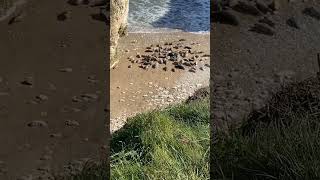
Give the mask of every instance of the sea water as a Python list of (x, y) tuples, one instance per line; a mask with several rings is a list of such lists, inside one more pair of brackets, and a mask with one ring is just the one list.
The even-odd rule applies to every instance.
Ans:
[(187, 32), (198, 33), (210, 33), (210, 0), (129, 0), (129, 7), (128, 28), (129, 32), (134, 33), (138, 33), (142, 32), (147, 33), (176, 32), (183, 31)]

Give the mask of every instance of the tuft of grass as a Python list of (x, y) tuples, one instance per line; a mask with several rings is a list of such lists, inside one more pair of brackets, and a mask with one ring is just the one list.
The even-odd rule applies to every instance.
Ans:
[(213, 179), (237, 179), (241, 180), (270, 179), (289, 180), (297, 179), (301, 180), (320, 179), (320, 96), (319, 81), (314, 79), (288, 85), (279, 92), (274, 95), (266, 106), (260, 110), (249, 115), (248, 120), (241, 127), (229, 130), (229, 134), (227, 135), (220, 131), (216, 132), (212, 148), (211, 165), (211, 175)]
[(189, 103), (171, 107), (161, 111), (154, 111), (136, 116), (136, 117), (129, 119), (125, 127), (113, 135), (111, 143), (111, 179), (163, 179), (168, 180), (175, 179), (183, 179), (198, 180), (209, 179), (209, 99)]

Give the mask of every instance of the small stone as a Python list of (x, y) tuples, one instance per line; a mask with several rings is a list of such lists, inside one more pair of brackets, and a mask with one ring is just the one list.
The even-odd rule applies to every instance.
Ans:
[(167, 67), (164, 67), (163, 70), (166, 71), (167, 71)]
[(252, 16), (257, 16), (261, 15), (261, 13), (258, 8), (255, 7), (253, 3), (246, 2), (242, 1), (239, 1), (237, 4), (232, 7), (232, 9), (241, 13), (245, 14), (254, 15)]
[(82, 99), (78, 98), (80, 97), (74, 96), (72, 98), (73, 103), (74, 102), (82, 102)]
[(156, 63), (152, 65), (153, 70), (154, 69), (158, 68), (158, 63)]
[(178, 64), (174, 66), (176, 67), (174, 68), (185, 70), (185, 67), (183, 65), (179, 64)]
[(273, 0), (271, 4), (269, 5), (269, 9), (270, 8), (274, 11), (276, 11), (280, 9), (281, 8), (281, 4), (279, 0)]
[(175, 72), (175, 69), (173, 68), (170, 70), (173, 72)]
[(55, 133), (48, 135), (52, 138), (61, 138), (63, 136), (62, 133)]
[(128, 68), (132, 68), (132, 65), (129, 65)]
[(37, 120), (35, 121), (29, 122), (27, 125), (27, 126), (32, 127), (47, 127), (48, 125), (45, 121)]
[(33, 78), (31, 77), (27, 77), (29, 78), (25, 78), (25, 80), (20, 83), (23, 85), (32, 86), (33, 84)]
[(294, 28), (299, 29), (299, 28), (298, 24), (294, 17), (289, 18), (287, 21), (286, 20), (287, 25)]
[(40, 171), (49, 172), (50, 171), (50, 167), (48, 166), (43, 166), (36, 169)]
[(48, 96), (41, 94), (37, 96), (36, 95), (36, 99), (40, 101), (44, 101), (48, 100)]
[(57, 15), (57, 20), (61, 21), (65, 21), (66, 19), (70, 18), (71, 14), (70, 11), (65, 11)]
[(275, 25), (275, 23), (271, 21), (271, 20), (266, 17), (264, 17), (264, 18), (259, 20), (260, 23), (263, 23), (268, 25), (272, 27), (276, 26)]
[(256, 2), (256, 6), (262, 13), (266, 14), (267, 12), (271, 12), (272, 10), (268, 7), (267, 3), (266, 5), (264, 0), (257, 0)]
[(191, 72), (196, 73), (196, 69), (194, 68), (192, 68), (188, 71)]
[(80, 125), (79, 122), (78, 122), (74, 120), (66, 120), (65, 123), (67, 126), (74, 126), (72, 127), (76, 126), (79, 126)]
[(96, 100), (100, 97), (96, 94), (91, 93), (87, 93), (80, 96), (86, 100), (92, 99)]
[(306, 8), (303, 10), (303, 14), (304, 14), (313, 18), (317, 20), (320, 20), (320, 15), (319, 11), (318, 11), (313, 7), (309, 7), (311, 8)]
[(257, 24), (253, 24), (255, 25), (248, 30), (250, 31), (266, 35), (273, 36), (275, 33), (273, 30), (266, 26), (262, 24), (258, 24), (260, 23)]

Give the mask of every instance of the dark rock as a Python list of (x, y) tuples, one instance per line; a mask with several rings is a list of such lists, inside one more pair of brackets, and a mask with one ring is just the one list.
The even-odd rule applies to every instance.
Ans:
[(156, 63), (152, 65), (152, 68), (155, 69), (158, 67), (158, 63)]
[(253, 4), (243, 1), (239, 1), (236, 5), (232, 7), (232, 9), (241, 13), (250, 15), (257, 16), (261, 15), (261, 13), (258, 8), (256, 8)]
[(257, 0), (256, 2), (256, 6), (261, 12), (265, 14), (269, 12), (273, 12), (272, 11), (268, 6), (263, 0)]
[(293, 17), (290, 18), (286, 21), (287, 25), (294, 28), (299, 29), (298, 23), (297, 22), (295, 18)]
[(32, 80), (28, 79), (25, 80), (20, 83), (23, 85), (32, 86), (33, 84)]
[(208, 87), (204, 88), (202, 88), (196, 91), (195, 92), (195, 93), (186, 100), (186, 103), (188, 103), (199, 100), (203, 99), (210, 96), (210, 88)]
[(178, 64), (174, 66), (176, 67), (174, 68), (185, 70), (185, 67), (183, 65), (179, 64)]
[(9, 20), (8, 25), (11, 25), (18, 22), (21, 22), (24, 17), (25, 17), (25, 13), (21, 12), (20, 13), (16, 15)]
[(265, 18), (259, 20), (260, 23), (263, 23), (268, 25), (272, 27), (276, 26), (275, 25), (275, 23), (268, 18), (267, 17), (263, 17)]
[(61, 21), (65, 21), (66, 19), (70, 18), (70, 12), (69, 11), (65, 11), (57, 15), (57, 20)]
[(303, 10), (303, 14), (304, 14), (318, 20), (320, 20), (320, 13), (313, 7), (309, 7), (311, 8), (306, 8)]
[(81, 125), (78, 123), (80, 122), (78, 122), (74, 120), (66, 120), (65, 122), (66, 126), (73, 126), (73, 127)]
[(194, 68), (192, 68), (188, 71), (191, 72), (196, 73), (196, 69)]
[(92, 99), (96, 99), (95, 100), (99, 98), (99, 96), (95, 94), (86, 93), (86, 94), (81, 95), (82, 98)]
[(163, 70), (166, 71), (167, 71), (167, 67), (164, 67)]
[(237, 26), (239, 25), (239, 21), (236, 15), (235, 15), (230, 11), (220, 11), (222, 12), (217, 12), (213, 14), (213, 16), (212, 21), (215, 22), (219, 23), (224, 24), (230, 25)]
[(269, 36), (273, 36), (275, 33), (273, 30), (266, 26), (262, 24), (258, 24), (260, 23), (256, 24), (248, 30), (254, 32), (261, 34), (267, 35)]
[(73, 98), (72, 96), (72, 101), (75, 102), (82, 102), (82, 99), (76, 96), (74, 96)]
[(38, 121), (33, 121), (28, 123), (27, 126), (32, 127), (47, 127), (48, 125), (45, 121), (37, 120)]
[(281, 7), (279, 0), (274, 0), (267, 6), (274, 11), (276, 11), (280, 9)]
[(52, 138), (61, 138), (63, 136), (62, 133), (55, 133), (48, 135)]
[(40, 101), (44, 101), (48, 100), (48, 96), (41, 94), (37, 96), (36, 95), (36, 99)]

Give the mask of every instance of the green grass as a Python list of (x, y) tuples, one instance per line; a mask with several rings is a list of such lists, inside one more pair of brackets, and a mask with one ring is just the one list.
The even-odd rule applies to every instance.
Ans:
[[(209, 137), (209, 98), (200, 100), (196, 100), (190, 103), (184, 103), (176, 106), (172, 106), (160, 111), (159, 110), (141, 114), (129, 119), (126, 125), (120, 130), (114, 133), (110, 144), (111, 154), (111, 179), (118, 180), (204, 180), (209, 179), (209, 146), (210, 142)], [(88, 165), (78, 174), (63, 179), (70, 180), (103, 180), (108, 179), (107, 165), (103, 162), (101, 165), (95, 166)]]
[(254, 112), (248, 117), (248, 121), (238, 128), (230, 129), (227, 134), (218, 130), (214, 137), (212, 145), (211, 172), (212, 179), (226, 179), (247, 180), (256, 179), (303, 180), (320, 179), (320, 111), (319, 90), (317, 86), (310, 83), (299, 83), (294, 86), (285, 89), (274, 95), (267, 106), (258, 112)]
[(139, 115), (130, 119), (125, 127), (120, 131), (114, 134), (111, 143), (111, 179), (115, 179), (119, 180), (123, 179), (141, 179), (186, 180), (196, 180), (209, 179), (209, 100), (203, 100), (187, 104), (183, 104), (166, 109), (162, 111), (155, 111), (148, 113)]

